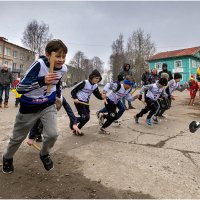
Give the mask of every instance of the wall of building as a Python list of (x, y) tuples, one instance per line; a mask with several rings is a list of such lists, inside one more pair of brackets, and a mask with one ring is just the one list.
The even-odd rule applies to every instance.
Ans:
[[(174, 74), (176, 72), (177, 72), (181, 73), (183, 77), (181, 83), (188, 81), (191, 74), (196, 74), (197, 67), (200, 66), (200, 59), (192, 56), (189, 56), (185, 57), (179, 57), (166, 59), (162, 59), (154, 61), (149, 61), (150, 70), (151, 69), (152, 69), (159, 65), (161, 66), (161, 68), (158, 69), (158, 72), (162, 70), (162, 65), (164, 63), (166, 63), (168, 67), (168, 71), (169, 70)], [(177, 61), (181, 61), (182, 65), (182, 67), (175, 67), (175, 62)]]
[(21, 76), (24, 74), (29, 67), (34, 61), (35, 59), (35, 55), (32, 51), (11, 43), (4, 39), (1, 39), (0, 37), (0, 69), (3, 63), (8, 64), (9, 69), (13, 74), (14, 77)]

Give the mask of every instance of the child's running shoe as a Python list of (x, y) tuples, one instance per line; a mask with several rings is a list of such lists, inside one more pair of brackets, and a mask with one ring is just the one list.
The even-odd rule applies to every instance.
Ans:
[(121, 121), (117, 120), (116, 120), (113, 122), (119, 126), (121, 125)]
[(54, 168), (54, 165), (52, 160), (51, 159), (49, 154), (42, 156), (40, 154), (40, 158), (43, 164), (45, 169), (48, 171)]
[(100, 128), (98, 132), (100, 134), (105, 134), (110, 135), (110, 132), (104, 129), (105, 128)]
[(147, 125), (151, 126), (152, 125), (151, 120), (152, 119), (147, 118), (146, 121)]
[(13, 159), (13, 158), (11, 159), (7, 159), (3, 157), (3, 167), (2, 172), (5, 174), (9, 174), (13, 172), (14, 172)]
[(157, 116), (153, 116), (152, 118), (155, 123), (158, 124), (158, 120)]
[(134, 115), (135, 123), (139, 124), (137, 123), (139, 123), (139, 118), (135, 116)]

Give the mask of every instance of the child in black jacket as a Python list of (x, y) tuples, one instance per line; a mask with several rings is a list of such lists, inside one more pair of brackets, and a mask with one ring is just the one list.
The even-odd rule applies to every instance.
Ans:
[[(98, 87), (97, 83), (101, 81), (102, 79), (101, 75), (98, 70), (93, 70), (91, 74), (89, 76), (89, 80), (85, 80), (79, 83), (71, 92), (72, 98), (74, 99), (74, 103), (80, 117), (77, 117), (78, 128), (80, 129), (89, 121), (90, 117), (89, 100), (92, 93), (96, 96), (95, 97), (101, 100), (105, 98), (105, 94), (101, 94), (98, 88)], [(82, 133), (77, 135), (82, 136), (85, 135)]]
[(158, 99), (159, 99), (161, 95), (166, 96), (165, 89), (165, 85), (166, 87), (168, 82), (166, 78), (162, 78), (154, 84), (144, 85), (140, 91), (140, 95), (138, 99), (140, 100), (142, 99), (142, 95), (146, 89), (147, 93), (145, 97), (146, 106), (140, 112), (134, 116), (136, 124), (137, 123), (139, 123), (139, 118), (143, 116), (144, 114), (148, 113), (146, 120), (147, 125), (152, 125), (151, 120), (151, 118), (154, 114), (159, 108), (159, 106)]

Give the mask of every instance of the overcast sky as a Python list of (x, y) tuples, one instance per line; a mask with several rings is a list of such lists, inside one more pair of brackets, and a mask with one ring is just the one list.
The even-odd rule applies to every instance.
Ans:
[(70, 1), (62, 1), (58, 2), (54, 1), (44, 2), (39, 1), (33, 2), (29, 1), (13, 2), (6, 2), (0, 1), (0, 35), (8, 39), (7, 41), (20, 45), (23, 31), (29, 22), (35, 19), (40, 23), (43, 22), (49, 25), (50, 29), (50, 33), (52, 33), (54, 38), (63, 40), (67, 44), (69, 51), (66, 62), (67, 64), (78, 50), (82, 51), (90, 59), (96, 56), (100, 57), (105, 63), (105, 67), (109, 67), (109, 57), (111, 53), (111, 46), (113, 41), (117, 39), (121, 32), (124, 36), (125, 45), (127, 39), (133, 32), (140, 28), (151, 34), (152, 40), (156, 45), (157, 52), (197, 46), (200, 46), (200, 30), (199, 26), (200, 14), (200, 2), (197, 1), (193, 2), (174, 2), (170, 1), (166, 2), (157, 2), (148, 1), (144, 2), (128, 1), (105, 1), (91, 2), (85, 1), (76, 2)]

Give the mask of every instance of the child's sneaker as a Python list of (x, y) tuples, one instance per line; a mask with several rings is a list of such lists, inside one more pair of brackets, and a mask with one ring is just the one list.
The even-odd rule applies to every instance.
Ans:
[(131, 104), (129, 107), (129, 109), (135, 109), (135, 106), (134, 108)]
[(163, 119), (167, 118), (165, 116), (161, 114), (162, 115), (158, 115), (159, 118)]
[(49, 154), (42, 156), (40, 154), (40, 158), (43, 164), (45, 169), (48, 171), (54, 168), (54, 165), (52, 160), (51, 159)]
[(4, 104), (4, 108), (8, 108), (8, 103), (6, 101)]
[(110, 132), (105, 130), (104, 128), (100, 128), (98, 133), (101, 134), (105, 134), (110, 135)]
[(151, 126), (152, 125), (151, 120), (152, 119), (147, 118), (146, 121), (147, 125)]
[(155, 123), (157, 124), (158, 122), (157, 116), (153, 116), (152, 118)]
[(116, 120), (113, 122), (119, 126), (121, 125), (121, 122), (118, 120)]
[(135, 123), (139, 124), (137, 123), (139, 123), (139, 118), (135, 116), (134, 115)]
[(7, 159), (3, 157), (3, 167), (2, 172), (5, 174), (9, 174), (13, 172), (14, 172), (13, 159), (13, 158), (11, 159)]

